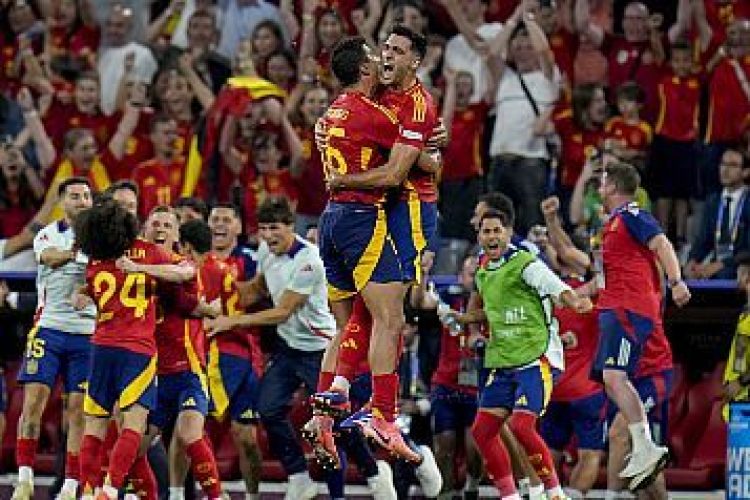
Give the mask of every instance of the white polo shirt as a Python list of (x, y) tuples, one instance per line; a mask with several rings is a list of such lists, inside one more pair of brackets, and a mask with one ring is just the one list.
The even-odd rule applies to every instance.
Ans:
[(73, 246), (75, 238), (72, 228), (62, 221), (57, 221), (48, 225), (37, 234), (33, 243), (33, 248), (38, 265), (37, 278), (38, 302), (42, 312), (37, 323), (40, 327), (53, 329), (68, 333), (79, 334), (92, 334), (95, 328), (96, 312), (96, 307), (92, 304), (81, 311), (75, 310), (72, 305), (71, 298), (75, 290), (85, 283), (85, 276), (88, 260), (86, 256), (78, 251), (76, 259), (54, 269), (41, 263), (41, 253), (48, 248), (54, 248), (58, 250), (70, 250)]
[(335, 321), (328, 307), (327, 288), (323, 263), (316, 246), (296, 235), (290, 251), (280, 256), (272, 253), (265, 242), (261, 242), (257, 252), (258, 264), (258, 272), (263, 275), (274, 305), (278, 305), (282, 295), (287, 290), (307, 296), (305, 303), (292, 314), (289, 319), (277, 326), (277, 333), (291, 348), (306, 351), (319, 351), (325, 349), (336, 332)]

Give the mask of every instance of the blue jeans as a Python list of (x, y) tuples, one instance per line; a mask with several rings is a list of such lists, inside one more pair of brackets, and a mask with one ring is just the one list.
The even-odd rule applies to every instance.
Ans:
[(293, 395), (303, 383), (310, 394), (316, 389), (322, 359), (323, 351), (307, 352), (293, 349), (279, 342), (279, 346), (268, 362), (265, 372), (261, 380), (258, 410), (267, 434), (270, 448), (279, 459), (287, 474), (299, 473), (308, 469), (304, 454), (288, 415), (290, 403)]

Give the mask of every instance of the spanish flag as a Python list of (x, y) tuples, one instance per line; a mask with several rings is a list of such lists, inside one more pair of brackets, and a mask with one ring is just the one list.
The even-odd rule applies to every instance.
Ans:
[(239, 118), (245, 114), (250, 103), (268, 98), (276, 98), (282, 100), (286, 99), (286, 92), (270, 81), (254, 76), (236, 76), (228, 79), (226, 84), (219, 93), (211, 107), (197, 125), (189, 146), (184, 185), (181, 196), (192, 196), (198, 185), (215, 187), (218, 176), (217, 168), (220, 163), (217, 157), (219, 140), (222, 128), (228, 116)]

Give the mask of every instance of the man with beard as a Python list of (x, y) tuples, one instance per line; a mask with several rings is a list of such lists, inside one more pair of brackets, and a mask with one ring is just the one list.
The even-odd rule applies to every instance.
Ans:
[(29, 500), (34, 497), (33, 471), (42, 414), (58, 376), (62, 376), (67, 399), (68, 427), (65, 483), (60, 498), (72, 499), (76, 497), (79, 475), (79, 455), (83, 425), (83, 393), (89, 364), (90, 338), (95, 326), (96, 310), (93, 304), (81, 310), (75, 310), (69, 297), (84, 283), (88, 259), (78, 251), (72, 225), (79, 214), (92, 205), (90, 184), (85, 178), (73, 177), (62, 182), (57, 190), (65, 216), (50, 224), (40, 231), (34, 241), (34, 251), (39, 265), (37, 282), (40, 298), (39, 306), (40, 314), (38, 321), (29, 334), (23, 365), (19, 373), (19, 382), (24, 384), (24, 403), (18, 429), (16, 448), (19, 481), (12, 498), (16, 500)]

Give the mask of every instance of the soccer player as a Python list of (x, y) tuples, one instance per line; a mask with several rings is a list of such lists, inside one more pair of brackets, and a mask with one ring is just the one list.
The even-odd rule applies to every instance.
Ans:
[[(162, 315), (156, 329), (158, 387), (156, 407), (149, 419), (151, 441), (156, 433), (168, 427), (174, 427), (170, 448), (170, 470), (175, 471), (178, 454), (187, 455), (194, 475), (210, 500), (221, 497), (221, 484), (213, 452), (203, 435), (205, 416), (208, 410), (208, 387), (205, 372), (206, 359), (201, 315), (215, 314), (207, 304), (202, 284), (220, 282), (227, 268), (209, 257), (211, 238), (210, 229), (202, 220), (178, 227), (176, 214), (170, 207), (158, 206), (153, 210), (145, 224), (144, 236), (147, 241), (157, 244), (169, 252), (173, 251), (179, 239), (181, 256), (198, 267), (198, 278), (179, 285), (160, 286), (159, 305)], [(183, 473), (170, 473), (170, 495), (184, 496)]]
[[(374, 189), (333, 188), (329, 203), (321, 219), (320, 232), (321, 255), (325, 264), (332, 310), (341, 331), (350, 317), (352, 296), (359, 292), (373, 317), (373, 328), (368, 357), (373, 376), (371, 435), (377, 442), (391, 451), (411, 461), (419, 461), (419, 456), (405, 444), (395, 424), (398, 377), (395, 370), (399, 350), (401, 327), (404, 321), (402, 307), (405, 290), (400, 262), (390, 240), (383, 203), (385, 199), (385, 186)], [(332, 68), (345, 90), (331, 106), (324, 117), (328, 138), (324, 153), (324, 168), (329, 179), (378, 166), (393, 175), (393, 171), (402, 172), (402, 179), (395, 179), (394, 187), (402, 181), (411, 166), (418, 161), (436, 164), (409, 141), (393, 115), (369, 98), (378, 82), (376, 61), (360, 37), (352, 37), (341, 42), (333, 53)], [(349, 380), (343, 377), (333, 388), (344, 394), (348, 391)], [(392, 149), (387, 163), (378, 151)]]
[(665, 465), (668, 458), (668, 449), (654, 444), (648, 424), (644, 405), (631, 381), (644, 348), (652, 337), (661, 336), (661, 268), (666, 274), (673, 300), (680, 307), (690, 300), (690, 292), (682, 278), (678, 261), (671, 244), (653, 217), (641, 209), (632, 201), (641, 179), (634, 167), (624, 163), (614, 163), (605, 168), (600, 190), (604, 205), (610, 216), (603, 229), (602, 237), (604, 285), (598, 297), (599, 323), (601, 335), (593, 373), (603, 380), (607, 394), (614, 401), (628, 426), (631, 441), (632, 453), (626, 467), (618, 475), (629, 482), (628, 489), (635, 490), (650, 484)]
[(508, 420), (510, 429), (523, 447), (547, 491), (548, 499), (557, 500), (565, 498), (548, 448), (536, 430), (537, 418), (544, 412), (552, 387), (552, 366), (546, 355), (551, 336), (556, 334), (551, 316), (553, 299), (582, 314), (592, 309), (589, 299), (580, 297), (566, 285), (544, 264), (529, 253), (510, 244), (512, 229), (503, 213), (492, 210), (485, 212), (480, 222), (479, 241), (484, 252), (481, 265), (476, 276), (477, 289), (482, 300), (482, 308), (455, 316), (462, 325), (488, 321), (490, 333), (484, 357), (484, 368), (491, 370), (480, 397), (480, 408), (472, 428), (472, 433), (501, 497), (510, 500), (520, 499), (513, 479), (509, 455), (499, 436), (502, 425)]
[[(260, 374), (263, 364), (259, 341), (259, 330), (255, 328), (233, 330), (210, 340), (207, 371), (212, 404), (211, 415), (221, 419), (228, 415), (231, 420), (232, 437), (239, 454), (241, 471), (246, 487), (248, 500), (257, 500), (260, 478), (262, 457), (257, 440), (258, 417), (257, 406)], [(239, 211), (235, 206), (228, 204), (216, 204), (210, 212), (208, 223), (212, 233), (212, 252), (219, 261), (224, 263), (231, 269), (221, 282), (223, 313), (231, 316), (243, 313), (238, 283), (250, 281), (255, 275), (257, 264), (254, 250), (239, 244), (238, 239), (242, 229)]]
[(296, 389), (303, 384), (311, 394), (316, 389), (323, 352), (336, 332), (336, 325), (328, 306), (324, 267), (316, 248), (294, 233), (294, 215), (287, 199), (270, 197), (257, 209), (261, 241), (258, 251), (258, 271), (246, 290), (248, 304), (269, 295), (273, 302), (273, 307), (249, 314), (219, 317), (214, 320), (205, 320), (211, 335), (238, 327), (276, 326), (279, 338), (261, 381), (258, 406), (271, 449), (275, 451), (289, 477), (289, 484), (285, 498), (289, 500), (314, 498), (317, 494), (317, 487), (310, 477), (307, 469), (305, 457), (288, 417), (289, 404)]
[(37, 283), (39, 294), (39, 316), (36, 324), (29, 334), (26, 351), (18, 379), (24, 386), (24, 402), (18, 429), (16, 448), (19, 481), (13, 495), (13, 500), (30, 500), (33, 496), (33, 470), (43, 411), (57, 379), (61, 374), (67, 399), (68, 430), (65, 480), (60, 498), (75, 499), (78, 483), (79, 455), (83, 423), (83, 393), (89, 364), (90, 338), (95, 326), (96, 311), (93, 304), (80, 311), (73, 308), (69, 298), (84, 282), (88, 259), (75, 248), (74, 222), (80, 213), (92, 205), (90, 184), (85, 178), (72, 177), (59, 184), (58, 193), (64, 213), (63, 218), (48, 225), (38, 233), (34, 240), (34, 253), (39, 264)]
[[(138, 238), (138, 224), (135, 217), (110, 198), (105, 198), (80, 216), (75, 224), (76, 237), (82, 251), (91, 259), (86, 274), (86, 293), (97, 305), (98, 312), (96, 329), (94, 333), (88, 384), (84, 403), (85, 419), (84, 435), (81, 447), (81, 471), (83, 486), (83, 498), (93, 499), (94, 488), (98, 487), (102, 441), (111, 415), (116, 407), (121, 415), (121, 431), (112, 451), (105, 484), (96, 498), (104, 500), (116, 498), (137, 455), (149, 411), (155, 403), (156, 343), (154, 337), (156, 321), (155, 292), (157, 280), (180, 283), (193, 279), (196, 270), (190, 265), (172, 265), (172, 256), (159, 247)], [(80, 293), (72, 299), (77, 306), (85, 303), (84, 294)]]

